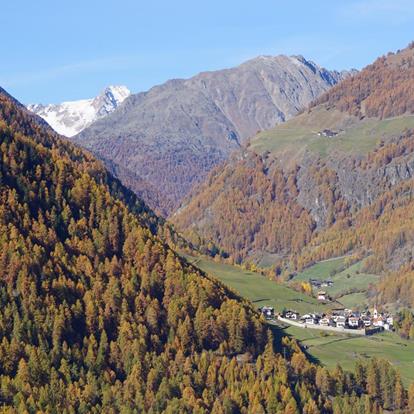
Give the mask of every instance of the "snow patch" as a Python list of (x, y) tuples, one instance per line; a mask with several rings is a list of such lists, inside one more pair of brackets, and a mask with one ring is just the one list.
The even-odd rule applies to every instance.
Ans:
[(60, 104), (50, 104), (46, 105), (38, 104), (31, 104), (27, 106), (27, 109), (42, 117), (56, 132), (67, 137), (71, 137), (77, 134), (97, 120), (107, 115), (115, 110), (131, 93), (127, 87), (123, 86), (109, 86), (100, 94), (95, 98), (72, 101), (67, 101)]

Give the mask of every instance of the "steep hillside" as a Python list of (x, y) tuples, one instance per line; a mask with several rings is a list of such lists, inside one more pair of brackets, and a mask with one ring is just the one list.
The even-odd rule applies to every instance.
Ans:
[[(410, 93), (401, 93), (400, 84), (405, 83), (404, 92), (414, 84), (414, 72), (412, 68), (414, 49), (409, 47), (398, 53), (381, 58), (358, 74), (335, 87), (300, 115), (272, 130), (258, 134), (250, 143), (249, 147), (210, 175), (204, 184), (198, 188), (173, 218), (178, 228), (211, 239), (230, 254), (236, 262), (246, 259), (254, 259), (263, 252), (270, 254), (276, 267), (276, 272), (293, 272), (319, 260), (347, 253), (353, 253), (358, 257), (368, 257), (365, 271), (387, 275), (411, 265), (414, 242), (410, 216), (414, 167), (414, 119)], [(400, 301), (408, 306), (414, 304), (414, 291), (408, 288), (408, 280), (399, 272), (399, 278), (407, 281)], [(384, 302), (398, 300), (399, 285), (394, 291), (380, 296)], [(393, 103), (391, 110), (382, 110), (387, 96)], [(362, 95), (352, 100), (358, 90)], [(343, 104), (352, 101), (353, 107)]]
[[(276, 345), (283, 348), (284, 357), (274, 351), (271, 336), (251, 306), (218, 282), (180, 258), (149, 230), (153, 214), (146, 210), (134, 213), (123, 201), (114, 197), (108, 174), (94, 158), (55, 135), (50, 129), (35, 122), (36, 118), (4, 94), (0, 92), (0, 378), (1, 388), (0, 403), (4, 412), (76, 412), (219, 413), (228, 412), (343, 413), (355, 408), (361, 413), (381, 413), (381, 406), (391, 410), (406, 407), (408, 397), (399, 375), (388, 362), (374, 360), (358, 367), (358, 375), (344, 372), (339, 368), (332, 372), (309, 363), (297, 345), (286, 337)], [(118, 186), (118, 194), (122, 196), (124, 189)], [(371, 378), (385, 378), (375, 382)]]
[(95, 123), (74, 138), (75, 142), (89, 149), (101, 159), (110, 162), (109, 166), (116, 175), (135, 192), (143, 196), (150, 206), (167, 215), (177, 207), (184, 196), (207, 175), (212, 168), (227, 159), (230, 153), (237, 149), (259, 130), (264, 130), (290, 118), (321, 94), (348, 74), (328, 71), (301, 57), (273, 56), (260, 56), (235, 68), (212, 72), (206, 72), (186, 80), (181, 79), (171, 80), (146, 92), (131, 96), (122, 107), (109, 116)]
[(55, 131), (64, 136), (71, 137), (77, 134), (97, 120), (106, 116), (113, 111), (130, 95), (130, 91), (124, 86), (109, 86), (96, 97), (91, 99), (64, 102), (59, 104), (31, 104), (27, 106), (28, 109), (43, 118)]
[(377, 117), (381, 119), (414, 112), (414, 60), (413, 53), (414, 42), (405, 49), (395, 54), (391, 53), (377, 60), (356, 77), (347, 79), (340, 87), (334, 88), (315, 101), (312, 106), (325, 103), (329, 106), (358, 116)]

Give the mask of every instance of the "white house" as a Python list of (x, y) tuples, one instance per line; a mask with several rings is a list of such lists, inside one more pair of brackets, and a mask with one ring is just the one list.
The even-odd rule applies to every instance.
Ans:
[(393, 324), (393, 317), (392, 315), (388, 315), (388, 317), (386, 319), (386, 323), (392, 326)]
[(330, 318), (326, 317), (325, 317), (321, 319), (320, 318), (319, 325), (324, 326), (329, 326), (331, 321)]
[(265, 306), (261, 309), (262, 314), (264, 315), (266, 319), (269, 319), (273, 317), (274, 315), (274, 309), (273, 307)]
[(324, 291), (318, 291), (317, 298), (317, 299), (321, 301), (325, 301), (326, 299), (326, 292)]
[(338, 316), (338, 317), (336, 321), (336, 325), (337, 327), (341, 327), (345, 328), (346, 322), (346, 318), (343, 316)]
[(358, 328), (359, 326), (359, 318), (355, 317), (349, 317), (348, 322), (349, 327), (352, 328)]
[(367, 327), (371, 326), (371, 320), (367, 317), (363, 318), (362, 317), (362, 321), (365, 327)]
[(299, 313), (294, 311), (287, 311), (284, 315), (285, 317), (289, 319), (298, 320), (299, 318)]

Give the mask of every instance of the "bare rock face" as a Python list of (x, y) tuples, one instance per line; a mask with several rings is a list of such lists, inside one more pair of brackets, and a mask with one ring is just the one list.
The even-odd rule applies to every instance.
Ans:
[[(110, 161), (121, 179), (139, 194), (149, 194), (154, 187), (160, 195), (146, 199), (152, 208), (165, 215), (172, 212), (195, 184), (199, 183), (213, 167), (227, 159), (232, 152), (259, 130), (268, 129), (290, 118), (329, 88), (348, 75), (348, 72), (330, 72), (301, 57), (272, 56), (260, 56), (235, 68), (202, 73), (188, 80), (171, 80), (146, 92), (130, 96), (116, 111), (92, 124), (74, 138), (76, 142), (90, 150), (101, 159)], [(143, 183), (147, 183), (148, 188), (142, 188)]]

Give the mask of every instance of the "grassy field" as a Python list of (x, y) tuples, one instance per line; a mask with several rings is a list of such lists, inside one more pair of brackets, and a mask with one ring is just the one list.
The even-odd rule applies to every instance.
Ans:
[(336, 273), (343, 267), (345, 261), (343, 257), (334, 259), (323, 261), (316, 264), (307, 268), (303, 271), (295, 276), (293, 280), (306, 281), (310, 278), (325, 279), (332, 279), (331, 273)]
[[(306, 112), (270, 130), (258, 134), (251, 142), (251, 148), (258, 153), (270, 152), (276, 153), (287, 162), (296, 160), (308, 151), (319, 154), (321, 158), (334, 153), (353, 154), (365, 154), (374, 148), (382, 140), (386, 140), (399, 134), (406, 128), (414, 128), (414, 116), (402, 116), (384, 120), (368, 119), (360, 120), (335, 110), (327, 110), (323, 108), (314, 108), (310, 113)], [(317, 135), (322, 129), (330, 129), (336, 131), (343, 131), (333, 138)]]
[(366, 305), (367, 299), (366, 294), (361, 292), (357, 292), (359, 293), (353, 293), (345, 295), (339, 298), (338, 300), (345, 308), (352, 309), (362, 309)]
[[(346, 258), (338, 258), (320, 262), (306, 269), (302, 272), (295, 276), (293, 280), (307, 281), (311, 278), (322, 279), (331, 279), (334, 283), (332, 287), (322, 288), (334, 297), (338, 297), (338, 301), (346, 307), (357, 308), (362, 308), (365, 306), (367, 299), (364, 293), (370, 284), (374, 284), (378, 281), (379, 276), (362, 272), (361, 267), (364, 262), (361, 261), (346, 267)], [(350, 289), (356, 290), (351, 292)]]
[[(330, 334), (320, 331), (290, 326), (286, 327), (275, 327), (275, 336), (289, 335), (296, 338), (306, 347), (309, 354), (314, 360), (329, 367), (333, 367), (338, 363), (346, 369), (352, 369), (356, 360), (360, 358), (365, 359), (373, 357), (382, 357), (387, 359), (399, 368), (403, 379), (406, 384), (414, 381), (414, 342), (402, 340), (398, 335), (389, 332), (366, 337), (351, 337), (339, 334)], [(239, 267), (217, 263), (207, 259), (185, 255), (188, 261), (192, 262), (200, 268), (218, 279), (244, 297), (250, 300), (257, 307), (269, 305), (280, 311), (284, 308), (294, 308), (300, 312), (321, 311), (326, 310), (325, 305), (320, 304), (315, 300), (277, 283), (273, 282), (258, 274), (243, 270)], [(341, 266), (344, 259), (339, 259), (320, 263), (315, 268), (320, 272), (325, 271), (329, 272)], [(307, 269), (300, 277), (307, 277), (311, 269)], [(356, 294), (353, 300), (358, 300)], [(341, 271), (337, 278), (341, 278)], [(352, 270), (356, 271), (357, 266)]]
[(313, 298), (270, 280), (259, 274), (243, 270), (239, 267), (217, 263), (203, 258), (195, 258), (191, 256), (185, 255), (188, 261), (196, 265), (206, 272), (214, 276), (230, 287), (243, 297), (250, 299), (257, 308), (266, 305), (274, 307), (276, 311), (281, 311), (285, 308), (295, 310), (301, 313), (305, 313), (310, 311), (319, 312), (326, 311), (328, 308)]
[(399, 336), (394, 333), (386, 332), (366, 337), (350, 336), (334, 334), (323, 336), (320, 331), (289, 326), (283, 330), (284, 334), (294, 337), (307, 347), (307, 352), (316, 360), (326, 366), (331, 368), (335, 367), (338, 363), (345, 369), (353, 369), (356, 359), (365, 359), (374, 357), (385, 358), (398, 368), (401, 373), (404, 383), (408, 384), (414, 381), (414, 342), (401, 339)]

